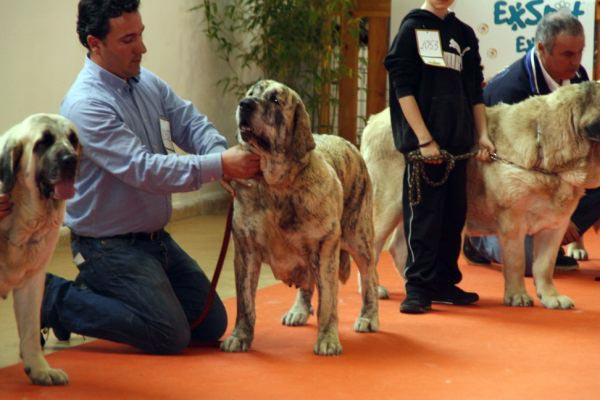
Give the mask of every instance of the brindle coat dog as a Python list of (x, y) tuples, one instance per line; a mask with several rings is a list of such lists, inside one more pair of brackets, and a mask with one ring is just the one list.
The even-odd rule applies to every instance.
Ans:
[(350, 254), (355, 261), (361, 274), (363, 307), (353, 329), (359, 332), (372, 332), (378, 329), (378, 305), (373, 248), (372, 191), (366, 167), (357, 149), (344, 139), (330, 135), (312, 135), (309, 117), (298, 94), (288, 87), (275, 81), (265, 80), (255, 84), (240, 103), (237, 112), (240, 144), (259, 155), (262, 175), (259, 179), (233, 183), (236, 193), (234, 202), (233, 232), (235, 243), (235, 267), (237, 298), (237, 318), (234, 332), (221, 345), (221, 350), (233, 352), (248, 350), (253, 339), (255, 319), (255, 296), (261, 263), (269, 264), (275, 277), (299, 288), (296, 302), (283, 318), (284, 325), (304, 325), (311, 311), (311, 299), (315, 284), (319, 293), (318, 320), (318, 336), (314, 351), (318, 355), (338, 355), (342, 350), (338, 335), (337, 299), (338, 278), (344, 283), (350, 275)]
[(20, 351), (25, 370), (34, 384), (47, 385), (62, 385), (68, 383), (68, 376), (61, 370), (51, 368), (43, 356), (40, 341), (40, 310), (44, 290), (45, 270), (57, 244), (65, 210), (65, 200), (73, 196), (80, 147), (75, 128), (71, 122), (60, 115), (46, 114), (34, 114), (0, 136), (0, 179), (3, 193), (9, 193), (13, 205), (10, 214), (0, 222), (0, 296), (5, 298), (11, 290), (14, 298), (14, 307), (20, 339)]

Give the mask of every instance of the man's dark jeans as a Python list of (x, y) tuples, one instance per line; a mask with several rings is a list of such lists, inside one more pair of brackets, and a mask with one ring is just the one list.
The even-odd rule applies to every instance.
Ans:
[(47, 326), (58, 325), (69, 331), (88, 336), (129, 344), (149, 353), (168, 354), (179, 352), (189, 344), (190, 338), (200, 340), (218, 340), (223, 334), (227, 325), (227, 315), (222, 301), (216, 296), (210, 311), (203, 323), (190, 334), (190, 325), (202, 311), (210, 288), (210, 282), (196, 262), (180, 248), (167, 232), (159, 231), (157, 237), (143, 236), (134, 234), (108, 238), (90, 238), (73, 235), (71, 244), (74, 260), (78, 264), (79, 274), (75, 282), (54, 277), (48, 281), (42, 309), (42, 323)]

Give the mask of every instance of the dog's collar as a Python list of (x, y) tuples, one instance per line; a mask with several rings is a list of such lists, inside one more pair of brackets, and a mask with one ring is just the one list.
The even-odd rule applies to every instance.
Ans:
[(536, 159), (533, 165), (529, 168), (506, 159), (499, 156), (495, 153), (490, 154), (493, 161), (500, 161), (518, 168), (520, 169), (534, 171), (550, 176), (555, 176), (559, 177), (558, 172), (553, 171), (546, 169), (542, 167), (544, 154), (542, 144), (542, 131), (539, 122), (536, 122), (536, 135), (535, 139), (536, 147)]
[(536, 169), (544, 169), (542, 168), (543, 158), (543, 148), (541, 142), (541, 130), (540, 126), (538, 122), (536, 122), (536, 148), (537, 158), (535, 163), (534, 164), (533, 168)]

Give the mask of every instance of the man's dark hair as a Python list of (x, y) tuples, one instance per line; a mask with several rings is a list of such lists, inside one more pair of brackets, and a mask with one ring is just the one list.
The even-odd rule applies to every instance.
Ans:
[(118, 17), (125, 13), (134, 12), (138, 11), (140, 0), (80, 0), (78, 7), (77, 31), (79, 39), (83, 46), (89, 49), (86, 36), (91, 35), (103, 40), (109, 32), (109, 19)]

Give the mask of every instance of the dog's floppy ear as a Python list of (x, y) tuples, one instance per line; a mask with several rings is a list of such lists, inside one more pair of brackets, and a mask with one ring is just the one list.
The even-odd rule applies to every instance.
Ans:
[(302, 102), (298, 100), (294, 114), (293, 128), (292, 149), (294, 159), (300, 159), (315, 148), (315, 144), (310, 123), (310, 119)]
[(15, 185), (23, 152), (23, 144), (19, 142), (11, 146), (9, 143), (6, 143), (0, 155), (0, 180), (2, 183), (2, 193), (10, 193)]

